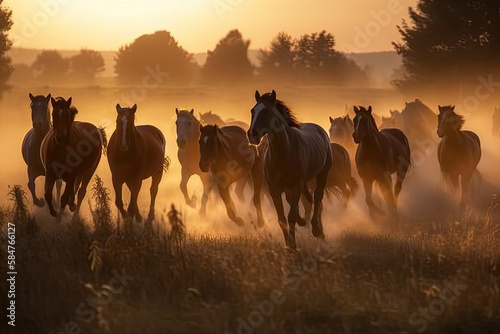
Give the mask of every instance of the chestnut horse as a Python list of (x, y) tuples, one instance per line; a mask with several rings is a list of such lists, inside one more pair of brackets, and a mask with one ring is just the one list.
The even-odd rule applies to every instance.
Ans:
[[(49, 206), (50, 214), (60, 219), (67, 204), (72, 212), (78, 213), (86, 193), (86, 189), (100, 161), (102, 153), (106, 146), (106, 136), (104, 130), (86, 122), (78, 122), (74, 120), (78, 110), (71, 104), (72, 100), (71, 96), (67, 101), (61, 97), (51, 98), (52, 108), (53, 127), (47, 134), (42, 142), (40, 152), (42, 162), (46, 171), (45, 186), (45, 200)], [(54, 184), (57, 179), (62, 179), (66, 184), (64, 192), (61, 198), (59, 213), (55, 211), (52, 202), (52, 193)], [(75, 206), (75, 195), (78, 191), (78, 199)]]
[[(152, 125), (135, 125), (135, 115), (137, 108), (136, 104), (131, 108), (123, 108), (117, 103), (116, 108), (117, 112), (116, 129), (110, 138), (107, 153), (116, 197), (115, 202), (118, 209), (124, 218), (128, 216), (134, 217), (139, 223), (143, 220), (139, 212), (137, 201), (143, 180), (152, 177), (152, 182), (150, 190), (151, 200), (149, 214), (147, 220), (148, 224), (155, 219), (154, 207), (159, 185), (164, 171), (168, 168), (169, 163), (165, 155), (166, 140), (161, 131)], [(123, 182), (127, 185), (131, 193), (131, 197), (127, 212), (123, 209), (122, 192)]]
[[(22, 145), (22, 156), (28, 168), (28, 187), (32, 196), (34, 205), (40, 207), (44, 207), (44, 199), (36, 197), (35, 180), (40, 176), (44, 176), (45, 172), (40, 155), (40, 147), (43, 139), (52, 127), (50, 120), (50, 114), (49, 105), (51, 94), (46, 95), (46, 97), (42, 95), (33, 96), (30, 92), (29, 96), (31, 101), (30, 105), (31, 109), (32, 127), (25, 136)], [(62, 183), (59, 179), (56, 184), (57, 195), (55, 200), (59, 201), (60, 197)]]

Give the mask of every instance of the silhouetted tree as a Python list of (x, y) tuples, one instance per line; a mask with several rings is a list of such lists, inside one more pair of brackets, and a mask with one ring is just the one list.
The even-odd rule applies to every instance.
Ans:
[(333, 35), (324, 31), (318, 33), (306, 34), (296, 41), (295, 46), (295, 68), (300, 79), (309, 82), (335, 84), (342, 84), (365, 79), (365, 75), (361, 68), (352, 60), (348, 59), (344, 54), (335, 50), (335, 40)]
[(237, 30), (231, 30), (226, 36), (219, 41), (213, 51), (208, 51), (206, 62), (202, 69), (202, 78), (206, 81), (212, 82), (231, 83), (245, 82), (252, 78), (253, 74), (253, 67), (248, 57), (248, 49), (250, 44), (250, 40), (244, 40), (241, 33)]
[(63, 80), (65, 76), (69, 69), (69, 60), (63, 57), (60, 52), (53, 50), (45, 50), (38, 54), (36, 59), (32, 65), (32, 67), (36, 73), (36, 77), (40, 80), (50, 83), (58, 83)]
[(86, 49), (82, 49), (79, 54), (73, 56), (69, 59), (69, 63), (72, 75), (79, 79), (90, 80), (94, 79), (95, 75), (100, 72), (104, 71), (104, 65), (105, 67), (104, 59), (100, 52)]
[(404, 79), (396, 80), (395, 84), (403, 88), (424, 87), (433, 89), (441, 87), (453, 85), (457, 88), (471, 84), (475, 86), (479, 84), (478, 77), (482, 75), (486, 78), (491, 74), (498, 81), (500, 77), (500, 63), (498, 59), (500, 52), (500, 1), (468, 0), (459, 1), (451, 0), (420, 0), (415, 8), (409, 8), (410, 23), (403, 21), (398, 29), (402, 37), (402, 42), (393, 43), (396, 50), (403, 58), (403, 62), (406, 73)]
[(287, 79), (291, 79), (293, 75), (295, 63), (295, 41), (292, 36), (284, 32), (280, 32), (272, 41), (268, 50), (263, 49), (259, 50), (258, 58), (260, 62), (260, 67), (259, 71), (261, 75), (275, 78), (279, 80)]
[(13, 24), (12, 19), (12, 11), (9, 9), (2, 6), (0, 9), (0, 97), (6, 89), (10, 88), (7, 83), (10, 77), (13, 70), (10, 57), (7, 55), (7, 51), (11, 48), (12, 42), (13, 41), (9, 40), (7, 35)]
[(130, 44), (120, 48), (115, 57), (115, 72), (121, 82), (143, 82), (148, 75), (154, 78), (158, 85), (167, 81), (170, 83), (176, 82), (183, 83), (189, 82), (192, 78), (196, 65), (191, 54), (182, 48), (170, 33), (166, 31), (158, 31), (153, 34), (147, 34), (139, 37)]

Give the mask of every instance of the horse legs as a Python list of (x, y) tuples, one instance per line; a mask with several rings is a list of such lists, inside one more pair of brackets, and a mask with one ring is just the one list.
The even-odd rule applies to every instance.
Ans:
[(467, 201), (469, 188), (470, 181), (472, 177), (472, 173), (468, 173), (470, 174), (462, 174), (461, 177), (461, 199), (459, 207), (462, 213), (465, 213), (465, 211), (468, 200)]
[(312, 228), (312, 232), (314, 237), (324, 239), (325, 237), (323, 230), (322, 222), (321, 220), (322, 202), (324, 195), (324, 191), (326, 186), (329, 170), (332, 167), (330, 166), (325, 167), (316, 178), (316, 187), (314, 193), (314, 209), (313, 216), (311, 222)]
[(342, 204), (344, 208), (347, 207), (348, 204), (351, 197), (351, 192), (347, 187), (345, 182), (343, 181), (339, 183), (339, 189), (341, 190), (343, 198), (343, 202)]
[(373, 217), (374, 212), (382, 215), (385, 214), (383, 210), (377, 207), (373, 201), (372, 194), (373, 184), (373, 180), (363, 179), (363, 183), (365, 191), (365, 200), (369, 208), (370, 213)]
[(299, 184), (292, 189), (286, 193), (286, 197), (288, 204), (289, 202), (290, 210), (288, 216), (288, 232), (289, 244), (290, 248), (294, 249), (296, 248), (295, 233), (295, 224), (297, 223), (301, 226), (305, 226), (305, 220), (300, 216), (299, 211), (299, 203), (301, 195), (303, 190), (303, 185)]
[(287, 246), (293, 249), (297, 248), (296, 247), (295, 243), (295, 239), (290, 239), (287, 227), (287, 221), (285, 217), (283, 204), (280, 192), (274, 191), (270, 189), (270, 194), (274, 204), (277, 214), (278, 218), (278, 222), (282, 231), (284, 235), (285, 241)]
[(396, 212), (397, 210), (396, 202), (392, 191), (392, 179), (390, 174), (386, 173), (384, 176), (383, 180), (380, 181), (380, 186), (385, 200), (387, 205), (392, 212)]
[(78, 175), (76, 178), (73, 195), (69, 200), (68, 204), (70, 211), (75, 212), (76, 208), (75, 199), (75, 194), (77, 194), (79, 192), (80, 186), (82, 182), (82, 175)]
[(61, 200), (61, 190), (63, 181), (61, 179), (57, 179), (55, 185), (56, 183), (56, 202), (60, 208)]
[(55, 217), (57, 216), (57, 212), (55, 210), (52, 202), (53, 196), (53, 189), (56, 178), (52, 173), (48, 172), (45, 177), (44, 192), (45, 201), (48, 205), (49, 211), (52, 216)]
[(222, 199), (226, 207), (228, 217), (239, 226), (245, 225), (242, 219), (236, 215), (233, 201), (232, 200), (229, 191), (229, 187), (220, 187), (219, 185), (219, 192)]
[(123, 205), (122, 193), (123, 181), (119, 180), (115, 177), (113, 175), (112, 180), (113, 186), (115, 193), (115, 204), (124, 219), (126, 218), (127, 214), (127, 213), (124, 208)]
[(394, 198), (395, 206), (397, 206), (398, 198), (402, 188), (402, 184), (406, 176), (409, 166), (407, 163), (403, 163), (405, 164), (401, 164), (401, 165), (397, 172), (397, 179), (394, 190)]
[(200, 174), (200, 177), (202, 181), (203, 185), (203, 193), (201, 202), (201, 206), (199, 212), (199, 213), (201, 217), (205, 217), (206, 215), (206, 207), (210, 192), (213, 190), (214, 184), (212, 178), (210, 174)]
[(237, 181), (236, 182), (235, 189), (235, 193), (239, 200), (243, 202), (245, 201), (244, 190), (245, 190), (245, 186), (247, 183), (247, 176), (244, 176), (244, 177)]
[(35, 186), (35, 181), (38, 176), (42, 175), (43, 174), (36, 175), (39, 173), (36, 173), (33, 167), (29, 166), (28, 167), (28, 179), (29, 177), (28, 187), (31, 193), (33, 200), (34, 205), (38, 206), (39, 207), (43, 207), (45, 202), (43, 198), (39, 199), (36, 195)]
[(183, 167), (181, 173), (181, 178), (180, 187), (181, 191), (184, 196), (187, 205), (193, 208), (196, 206), (196, 198), (195, 196), (189, 197), (187, 188), (187, 184), (190, 178), (193, 174), (189, 172)]
[(147, 220), (147, 223), (151, 223), (155, 218), (155, 202), (158, 191), (158, 187), (160, 182), (162, 178), (163, 170), (161, 167), (160, 170), (152, 176), (152, 181), (150, 191), (151, 198), (150, 209)]
[(66, 182), (66, 186), (64, 192), (61, 197), (61, 203), (57, 217), (58, 220), (60, 220), (64, 211), (66, 206), (70, 200), (70, 199), (74, 197), (75, 182), (76, 180), (73, 176), (72, 178), (68, 178), (65, 182)]
[(136, 220), (138, 223), (142, 222), (142, 217), (139, 212), (137, 201), (138, 201), (138, 196), (142, 185), (142, 181), (138, 180), (133, 183), (131, 182), (127, 182), (127, 186), (129, 187), (131, 193), (130, 202), (127, 211), (130, 216), (133, 217), (135, 216)]
[(303, 188), (302, 195), (302, 199), (301, 201), (304, 207), (305, 215), (305, 217), (303, 221), (305, 225), (301, 225), (302, 221), (298, 222), (299, 226), (305, 226), (306, 223), (311, 220), (312, 209), (313, 197), (310, 191), (309, 192), (308, 184), (306, 183)]
[(78, 191), (78, 195), (76, 207), (74, 213), (74, 215), (78, 215), (81, 205), (86, 194), (86, 192), (88, 185), (91, 180), (93, 175), (96, 168), (94, 168), (86, 173), (81, 177), (79, 179), (80, 185), (79, 183)]
[(262, 184), (263, 180), (261, 163), (259, 159), (255, 159), (254, 164), (252, 168), (252, 179), (254, 191), (253, 200), (257, 215), (257, 227), (264, 227), (264, 220), (262, 211), (261, 200), (261, 196)]

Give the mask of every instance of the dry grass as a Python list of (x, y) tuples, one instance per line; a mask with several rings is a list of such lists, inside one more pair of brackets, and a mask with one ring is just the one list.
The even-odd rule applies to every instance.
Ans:
[[(494, 333), (500, 331), (500, 233), (497, 226), (488, 218), (473, 221), (441, 222), (439, 230), (428, 228), (414, 228), (411, 232), (375, 235), (359, 232), (346, 232), (334, 241), (327, 243), (312, 242), (296, 252), (285, 250), (280, 239), (241, 236), (205, 235), (172, 236), (166, 222), (162, 221), (152, 227), (112, 219), (109, 192), (97, 176), (93, 188), (92, 225), (77, 218), (66, 225), (54, 226), (44, 233), (38, 226), (56, 224), (29, 216), (23, 191), (19, 186), (11, 189), (12, 208), (1, 209), (0, 254), (4, 260), (6, 247), (6, 221), (13, 219), (18, 228), (16, 249), (18, 274), (16, 299), (18, 319), (15, 333), (71, 333), (71, 328), (87, 333), (408, 333)], [(451, 281), (461, 286), (455, 299), (444, 307), (440, 314), (422, 322), (421, 308), (432, 308)], [(123, 283), (113, 279), (118, 271), (134, 277)], [(271, 303), (278, 293), (279, 303)], [(241, 325), (242, 321), (259, 326)]]

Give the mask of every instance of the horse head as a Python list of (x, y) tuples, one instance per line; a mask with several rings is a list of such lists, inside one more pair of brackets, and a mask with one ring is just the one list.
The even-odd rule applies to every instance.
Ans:
[(194, 115), (194, 108), (189, 111), (185, 110), (180, 110), (176, 107), (176, 114), (177, 118), (176, 122), (177, 144), (179, 149), (184, 149), (187, 143), (191, 141), (199, 138), (199, 127), (200, 123)]
[(222, 131), (218, 125), (206, 125), (204, 126), (200, 124), (199, 126), (200, 132), (199, 144), (200, 152), (200, 157), (199, 166), (202, 172), (209, 172), (210, 163), (216, 158), (220, 141), (218, 136)]
[(353, 121), (354, 125), (353, 140), (354, 138), (355, 143), (359, 144), (363, 139), (373, 131), (373, 129), (377, 130), (376, 124), (372, 114), (372, 108), (370, 105), (367, 110), (365, 107), (358, 107), (354, 107), (355, 116)]
[(455, 113), (455, 106), (438, 106), (439, 110), (438, 119), (438, 126), (437, 133), (439, 138), (443, 138), (446, 134), (452, 131), (459, 131), (462, 127), (465, 122), (463, 116), (459, 115)]
[(69, 140), (70, 130), (74, 122), (75, 117), (78, 112), (76, 108), (71, 105), (72, 99), (71, 97), (67, 100), (61, 97), (58, 97), (55, 99), (51, 97), (53, 125), (54, 135), (55, 140), (56, 144), (63, 146), (67, 144), (68, 140)]
[(31, 101), (30, 108), (31, 106), (31, 111), (32, 125), (35, 132), (45, 135), (50, 128), (50, 117), (49, 102), (51, 99), (51, 93), (46, 96), (41, 95), (33, 96), (30, 92), (29, 97)]
[(135, 104), (130, 108), (122, 108), (118, 103), (116, 106), (117, 113), (116, 126), (116, 133), (119, 139), (119, 150), (122, 152), (127, 152), (133, 147), (135, 143), (134, 138), (135, 119), (135, 115), (137, 108), (137, 104)]

